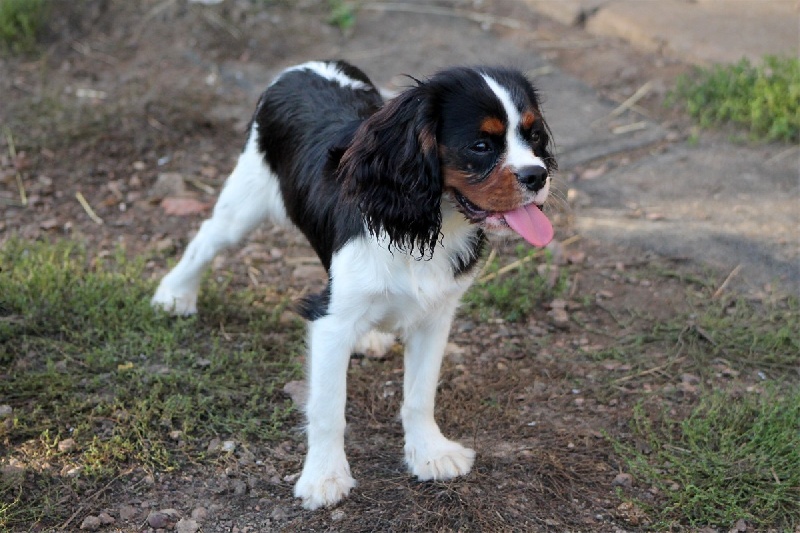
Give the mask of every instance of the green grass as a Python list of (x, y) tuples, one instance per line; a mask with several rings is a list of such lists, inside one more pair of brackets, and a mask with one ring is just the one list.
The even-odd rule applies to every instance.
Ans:
[[(144, 277), (144, 260), (128, 260), (122, 250), (102, 258), (92, 257), (77, 245), (68, 243), (52, 244), (7, 241), (0, 252), (0, 402), (13, 408), (12, 416), (0, 421), (0, 463), (22, 465), (22, 476), (4, 476), (0, 485), (0, 529), (20, 527), (42, 520), (63, 520), (63, 494), (95, 489), (128, 469), (167, 470), (204, 460), (206, 445), (215, 436), (259, 443), (286, 436), (287, 423), (294, 424), (291, 404), (280, 391), (283, 384), (302, 375), (297, 358), (303, 347), (301, 322), (285, 325), (277, 320), (286, 302), (259, 302), (250, 291), (226, 291), (225, 284), (207, 283), (200, 303), (200, 318), (177, 319), (152, 311), (148, 303), (155, 284)], [(75, 449), (59, 452), (56, 443), (67, 438), (75, 439)], [(77, 477), (63, 476), (64, 467), (76, 469)]]
[[(478, 315), (482, 321), (494, 315), (513, 322), (525, 319), (535, 307), (545, 304), (564, 293), (567, 287), (567, 271), (554, 266), (549, 251), (545, 251), (540, 261), (533, 260), (540, 252), (521, 245), (517, 249), (517, 258), (519, 265), (511, 271), (500, 275), (485, 283), (478, 282), (470, 288), (463, 300), (463, 307), (466, 311)], [(480, 277), (498, 272), (500, 268), (498, 257), (485, 267)], [(552, 269), (555, 274), (554, 279), (547, 275), (543, 276), (538, 273), (538, 267), (543, 264)]]
[[(648, 509), (655, 529), (670, 530), (686, 524), (693, 528), (712, 525), (727, 530), (741, 519), (760, 530), (768, 528), (791, 531), (800, 523), (800, 388), (793, 386), (784, 393), (773, 387), (762, 394), (749, 393), (741, 397), (720, 391), (707, 394), (685, 419), (677, 420), (665, 414), (648, 416), (640, 406), (634, 411), (633, 426), (638, 446), (616, 444), (617, 452), (621, 454), (630, 471), (641, 485), (658, 487), (660, 496), (657, 505), (639, 504)], [(642, 442), (651, 450), (648, 454), (641, 453)]]
[(45, 0), (0, 0), (0, 48), (15, 53), (23, 53), (32, 51), (35, 47), (40, 32), (44, 25), (47, 14), (47, 6)]
[(731, 123), (744, 127), (752, 138), (769, 141), (797, 142), (800, 138), (800, 61), (797, 57), (785, 58), (766, 56), (760, 66), (752, 65), (746, 58), (733, 65), (719, 65), (706, 69), (697, 69), (692, 75), (680, 77), (667, 103), (683, 103), (690, 115), (695, 118), (702, 127), (712, 127), (727, 123)]
[(357, 5), (352, 2), (344, 0), (328, 0), (328, 7), (329, 13), (327, 22), (336, 27), (345, 34), (351, 32), (357, 20)]

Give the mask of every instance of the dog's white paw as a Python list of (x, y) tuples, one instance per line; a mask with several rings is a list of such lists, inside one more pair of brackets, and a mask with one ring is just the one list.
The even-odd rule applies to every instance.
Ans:
[(349, 464), (342, 454), (342, 458), (338, 460), (320, 461), (311, 461), (307, 458), (303, 471), (295, 486), (294, 494), (296, 498), (301, 498), (303, 507), (307, 509), (312, 510), (336, 504), (349, 494), (350, 490), (356, 486), (356, 482), (350, 474)]
[(363, 354), (369, 357), (379, 359), (384, 357), (395, 344), (395, 335), (375, 330), (373, 330), (360, 339), (354, 349), (355, 353)]
[(465, 447), (455, 441), (451, 441), (440, 435), (434, 438), (409, 440), (405, 446), (405, 456), (406, 462), (412, 474), (422, 481), (429, 480), (446, 480), (467, 474), (473, 465), (475, 457), (475, 451)]
[(162, 281), (151, 301), (152, 307), (161, 309), (175, 316), (189, 316), (197, 313), (197, 291), (181, 291), (175, 290), (167, 284)]

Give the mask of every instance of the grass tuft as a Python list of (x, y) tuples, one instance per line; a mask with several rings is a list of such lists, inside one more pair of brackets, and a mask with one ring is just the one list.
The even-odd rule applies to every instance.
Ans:
[[(287, 424), (294, 424), (291, 402), (280, 392), (282, 384), (301, 375), (302, 328), (299, 322), (287, 325), (277, 321), (286, 302), (266, 302), (275, 309), (264, 309), (253, 293), (226, 293), (226, 285), (208, 283), (199, 302), (201, 317), (178, 319), (154, 312), (148, 303), (155, 287), (144, 276), (144, 259), (129, 260), (122, 249), (105, 257), (91, 257), (86, 250), (73, 243), (46, 244), (11, 240), (0, 251), (0, 399), (13, 410), (10, 416), (0, 421), (1, 465), (20, 472), (18, 477), (3, 476), (0, 494), (0, 529), (18, 527), (35, 520), (64, 518), (60, 493), (92, 489), (130, 469), (167, 470), (204, 460), (209, 439), (218, 436), (259, 443), (285, 437)], [(67, 450), (58, 447), (66, 438), (75, 441)]]
[(44, 25), (47, 13), (45, 0), (1, 0), (0, 5), (0, 47), (13, 53), (24, 53), (32, 51), (35, 47), (40, 32)]
[(760, 66), (752, 65), (746, 58), (733, 65), (719, 65), (706, 69), (697, 69), (693, 75), (680, 77), (667, 103), (684, 102), (688, 113), (697, 120), (702, 127), (712, 127), (727, 123), (732, 123), (744, 127), (754, 139), (772, 141), (797, 142), (800, 138), (800, 59), (795, 57), (785, 58), (766, 56)]
[[(547, 250), (543, 256), (544, 261), (527, 260), (529, 256), (540, 253), (521, 244), (517, 249), (517, 257), (520, 263), (516, 269), (483, 284), (477, 283), (470, 288), (463, 300), (463, 306), (466, 311), (479, 315), (482, 321), (490, 317), (490, 313), (495, 313), (505, 320), (513, 322), (525, 319), (536, 306), (546, 303), (564, 293), (567, 288), (568, 273), (565, 269), (560, 269), (552, 263), (552, 254)], [(495, 259), (483, 269), (485, 274), (496, 273), (500, 268), (499, 260)], [(544, 276), (539, 273), (539, 268), (542, 264)]]
[[(771, 389), (761, 395), (749, 394), (737, 397), (725, 392), (715, 392), (705, 396), (685, 420), (677, 420), (665, 415), (647, 415), (641, 405), (634, 411), (633, 426), (639, 446), (616, 444), (617, 452), (621, 454), (633, 475), (644, 483), (657, 487), (661, 498), (658, 506), (649, 506), (657, 528), (673, 530), (676, 525), (688, 523), (692, 527), (715, 525), (727, 529), (742, 519), (761, 528), (784, 528), (788, 531), (800, 524), (800, 389), (793, 387), (787, 392)], [(651, 450), (648, 455), (641, 452), (642, 447)]]

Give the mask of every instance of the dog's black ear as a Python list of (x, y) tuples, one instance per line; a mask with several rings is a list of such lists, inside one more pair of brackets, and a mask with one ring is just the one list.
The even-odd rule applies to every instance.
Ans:
[(345, 196), (357, 204), (371, 233), (376, 236), (385, 233), (391, 246), (414, 253), (415, 248), (422, 257), (432, 253), (441, 232), (441, 202), (443, 183), (441, 174), (436, 136), (437, 122), (432, 100), (425, 86), (420, 85), (402, 93), (361, 124), (339, 164), (338, 173)]

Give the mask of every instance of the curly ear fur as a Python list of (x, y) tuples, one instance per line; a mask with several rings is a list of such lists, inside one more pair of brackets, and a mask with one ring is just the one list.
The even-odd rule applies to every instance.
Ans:
[(338, 169), (345, 196), (356, 202), (363, 215), (370, 233), (375, 236), (384, 231), (393, 247), (413, 253), (415, 248), (423, 257), (433, 252), (441, 230), (441, 199), (443, 187), (436, 137), (436, 120), (431, 99), (423, 84), (404, 92), (391, 101), (361, 124), (351, 144), (342, 157)]

